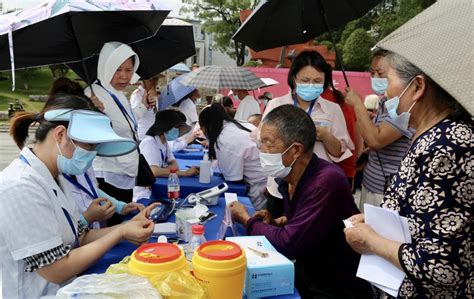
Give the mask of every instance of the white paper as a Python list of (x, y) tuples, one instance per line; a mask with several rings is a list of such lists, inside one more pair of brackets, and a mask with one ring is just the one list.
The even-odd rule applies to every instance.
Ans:
[[(379, 256), (364, 254), (361, 258), (357, 272), (357, 276), (370, 282), (390, 294), (396, 296), (405, 276), (405, 273), (387, 260)], [(398, 212), (366, 204), (364, 205), (365, 217), (365, 223), (373, 228), (376, 233), (387, 239), (403, 243), (411, 243), (411, 238), (408, 227), (408, 222), (406, 218), (399, 216)]]
[(155, 224), (153, 234), (172, 234), (176, 233), (176, 225), (175, 223), (167, 222), (165, 223), (157, 223)]
[(343, 222), (346, 228), (352, 228), (353, 226), (352, 222), (350, 220), (346, 219), (344, 219)]
[(224, 193), (226, 204), (226, 206), (229, 206), (231, 203), (239, 201), (238, 200), (238, 198), (236, 193), (226, 193), (228, 192)]

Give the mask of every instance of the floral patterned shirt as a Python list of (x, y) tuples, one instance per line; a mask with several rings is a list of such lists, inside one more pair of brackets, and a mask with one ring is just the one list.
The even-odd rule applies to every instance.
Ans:
[(474, 160), (471, 154), (474, 146), (473, 125), (445, 119), (417, 138), (404, 158), (398, 172), (385, 194), (382, 207), (398, 211), (400, 215), (408, 218), (412, 244), (401, 244), (399, 251), (399, 261), (407, 275), (400, 289), (399, 297), (472, 298), (474, 285), (472, 272), (474, 243), (472, 242), (473, 226), (472, 210), (473, 202)]

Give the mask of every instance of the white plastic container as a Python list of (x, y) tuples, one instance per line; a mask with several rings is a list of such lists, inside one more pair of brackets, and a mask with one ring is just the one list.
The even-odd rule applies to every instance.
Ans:
[(203, 159), (200, 163), (200, 170), (199, 179), (199, 183), (206, 184), (210, 183), (211, 179), (211, 161), (209, 161), (208, 153), (206, 152), (205, 151)]

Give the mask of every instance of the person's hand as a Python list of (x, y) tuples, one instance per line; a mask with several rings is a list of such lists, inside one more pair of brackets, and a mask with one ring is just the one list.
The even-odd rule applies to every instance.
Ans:
[(157, 95), (156, 91), (154, 91), (153, 89), (146, 92), (145, 93), (142, 99), (143, 104), (149, 109), (152, 108), (156, 107)]
[(274, 222), (275, 220), (275, 225), (281, 227), (285, 226), (286, 225), (288, 221), (286, 216), (282, 216), (280, 217), (275, 219)]
[(209, 142), (206, 138), (206, 140), (201, 141), (201, 145), (205, 148), (207, 149), (209, 146)]
[(354, 250), (360, 254), (370, 254), (374, 252), (371, 248), (371, 244), (375, 244), (372, 242), (377, 242), (376, 240), (379, 236), (371, 227), (364, 223), (357, 223), (351, 228), (345, 228), (344, 231), (347, 243), (352, 247), (353, 251)]
[(189, 134), (187, 134), (186, 139), (187, 140), (185, 140), (187, 144), (190, 144), (196, 139), (197, 135), (197, 131), (193, 131)]
[(97, 198), (91, 203), (83, 215), (86, 220), (90, 224), (97, 221), (104, 221), (112, 217), (115, 212), (115, 206), (112, 202), (105, 198)]
[(136, 215), (130, 220), (135, 221), (148, 220), (150, 216), (151, 211), (161, 203), (154, 203), (150, 204), (150, 205), (143, 209)]
[(349, 105), (354, 107), (355, 106), (362, 103), (361, 99), (358, 93), (352, 89), (348, 87), (346, 87), (346, 91), (345, 102)]
[(103, 112), (105, 108), (103, 103), (93, 94), (92, 95), (90, 98), (92, 102), (97, 109), (99, 109), (99, 111)]
[(363, 213), (359, 213), (361, 214), (356, 214), (352, 216), (347, 219), (348, 220), (354, 225), (360, 223), (365, 223), (365, 217)]
[(250, 217), (247, 210), (244, 205), (243, 205), (239, 202), (234, 202), (229, 205), (229, 206), (232, 216), (235, 221), (244, 225), (245, 225), (250, 218)]
[(145, 208), (143, 204), (132, 202), (130, 202), (123, 206), (122, 210), (120, 212), (121, 215), (127, 215), (132, 212), (135, 211), (140, 211), (144, 209)]
[(136, 245), (140, 245), (148, 241), (153, 232), (154, 228), (154, 222), (148, 219), (139, 219), (141, 220), (130, 221), (123, 223), (120, 227), (122, 238)]
[(184, 172), (184, 176), (194, 176), (199, 175), (199, 168), (193, 166), (193, 167), (190, 168), (185, 171)]
[(272, 225), (276, 225), (275, 221), (273, 218), (273, 217), (268, 210), (260, 210), (254, 213), (253, 217), (257, 217), (262, 218), (264, 223)]
[(317, 136), (316, 136), (318, 141), (324, 142), (324, 140), (326, 140), (329, 135), (330, 133), (331, 135), (330, 128), (328, 127), (320, 126), (316, 126), (316, 132)]

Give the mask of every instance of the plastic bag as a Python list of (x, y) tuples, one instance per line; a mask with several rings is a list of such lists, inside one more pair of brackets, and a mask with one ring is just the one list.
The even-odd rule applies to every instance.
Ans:
[[(147, 278), (151, 284), (160, 294), (163, 298), (170, 299), (186, 298), (201, 299), (208, 298), (207, 289), (199, 284), (196, 278), (190, 273), (186, 271), (178, 271), (169, 273), (157, 274)], [(108, 274), (119, 274), (123, 273), (132, 274), (128, 266), (128, 262), (130, 261), (130, 256), (126, 256), (119, 264), (114, 264), (109, 267), (106, 272)]]
[(162, 298), (159, 293), (150, 283), (146, 278), (127, 274), (92, 274), (90, 275), (85, 275), (77, 278), (71, 283), (58, 290), (57, 294), (57, 298), (69, 298), (92, 299), (107, 298), (115, 299), (128, 298)]
[(149, 279), (151, 283), (159, 292), (163, 297), (168, 299), (189, 298), (201, 299), (208, 298), (207, 289), (200, 285), (196, 278), (190, 273), (186, 271), (179, 271), (177, 272), (173, 272), (155, 275), (150, 278)]

